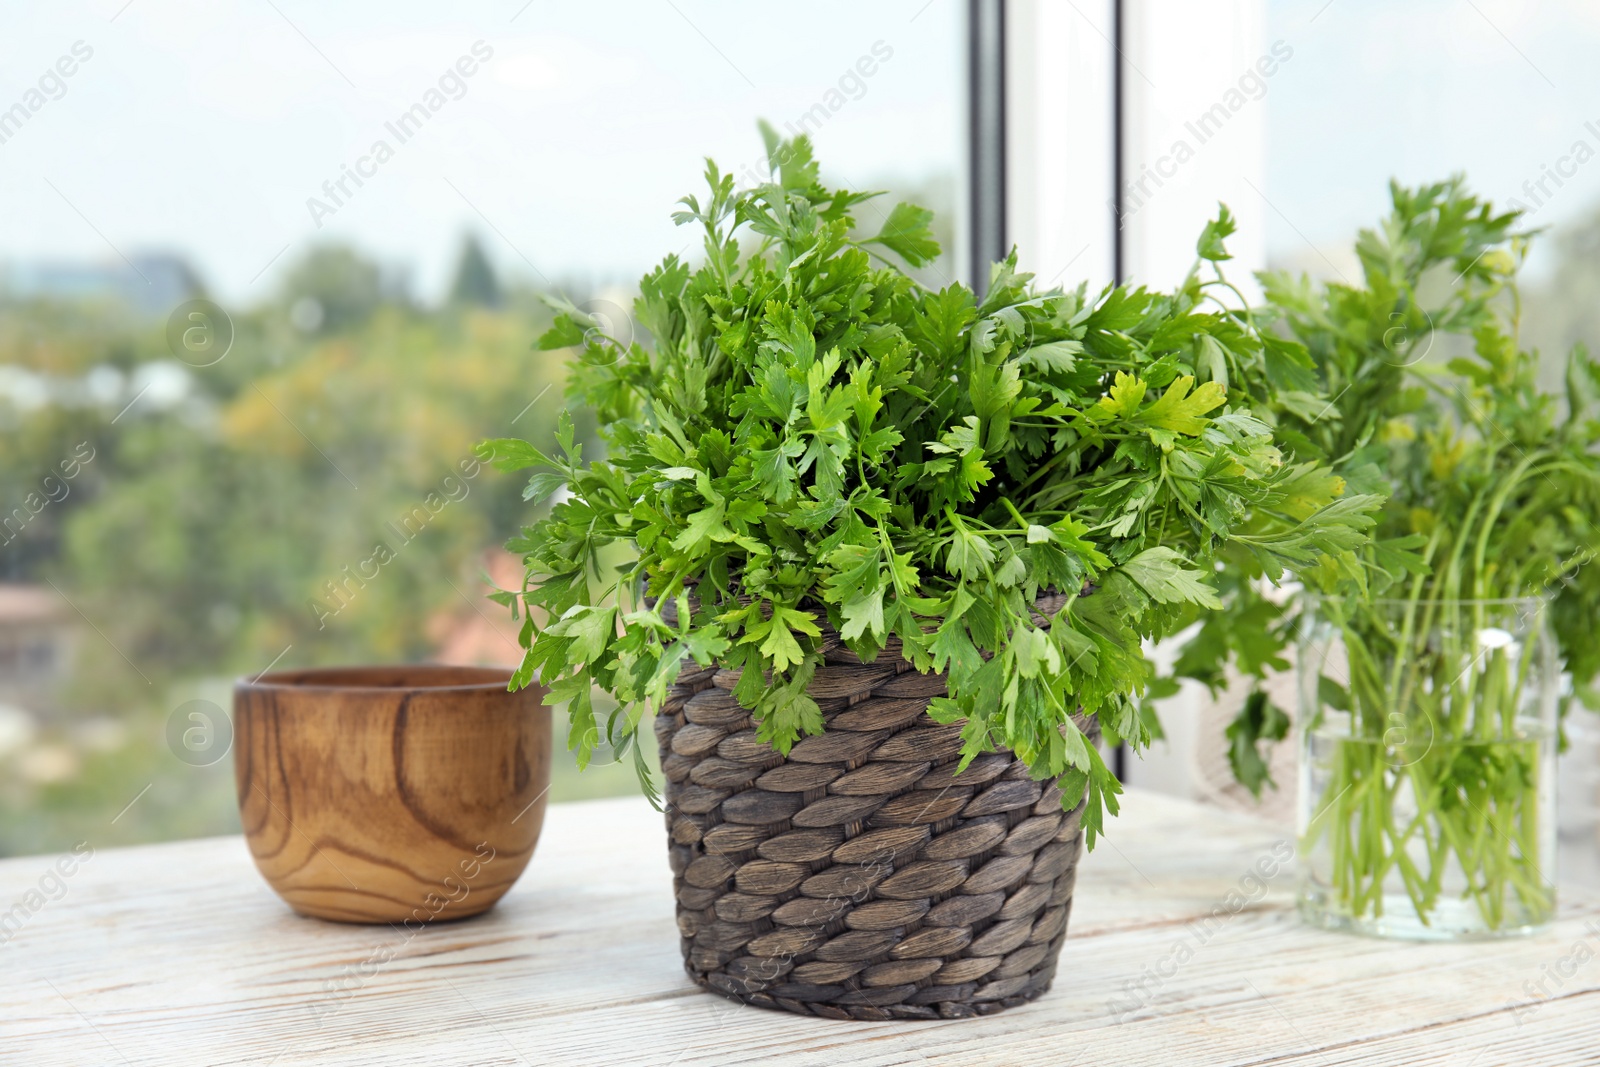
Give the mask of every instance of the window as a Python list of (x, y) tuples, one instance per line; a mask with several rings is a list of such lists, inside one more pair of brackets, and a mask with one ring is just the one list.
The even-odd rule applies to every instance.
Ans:
[[(747, 184), (764, 164), (757, 119), (812, 136), (829, 180), (917, 199), (940, 212), (948, 252), (924, 273), (936, 285), (957, 275), (964, 208), (966, 8), (955, 1), (754, 6), (677, 0), (653, 4), (266, 5), (228, 9), (115, 4), (35, 10), (12, 18), (0, 50), (0, 189), (13, 205), (0, 247), (0, 648), (0, 854), (231, 831), (237, 825), (227, 751), (178, 754), (167, 746), (172, 717), (226, 712), (231, 677), (278, 665), (430, 659), (515, 661), (515, 627), (483, 592), (518, 580), (517, 562), (498, 548), (524, 514), (517, 479), (477, 468), (473, 442), (520, 431), (548, 437), (560, 405), (560, 360), (528, 351), (551, 317), (540, 297), (565, 295), (626, 329), (634, 282), (667, 253), (695, 256), (698, 239), (670, 221), (676, 198), (699, 190), (706, 155)], [(630, 769), (575, 778), (558, 774), (557, 795), (635, 790)]]
[[(938, 211), (946, 254), (921, 273), (928, 284), (975, 279), (1014, 242), (1041, 284), (1174, 283), (1190, 268), (1198, 229), (1226, 201), (1238, 221), (1232, 277), (1273, 266), (1331, 279), (1351, 270), (1354, 233), (1383, 212), (1388, 177), (1416, 183), (1464, 170), (1476, 187), (1548, 229), (1528, 265), (1528, 340), (1549, 353), (1600, 340), (1594, 248), (1600, 245), (1600, 113), (1587, 110), (1600, 17), (1576, 1), (1379, 4), (1371, 0), (899, 0), (883, 4), (736, 5), (728, 0), (582, 4), (308, 5), (176, 9), (117, 0), (94, 12), (43, 7), (14, 19), (0, 49), (0, 191), (15, 206), (0, 237), (0, 780), (0, 853), (59, 847), (95, 827), (106, 844), (230, 830), (235, 820), (226, 752), (180, 760), (164, 740), (171, 717), (199, 701), (225, 715), (229, 677), (278, 665), (417, 659), (514, 661), (515, 629), (481, 594), (518, 579), (517, 560), (496, 548), (524, 514), (518, 485), (471, 460), (474, 441), (515, 431), (547, 437), (560, 406), (560, 360), (527, 350), (550, 319), (543, 297), (562, 294), (626, 332), (632, 284), (666, 253), (696, 255), (695, 238), (670, 222), (675, 198), (698, 188), (705, 155), (747, 182), (763, 164), (756, 119), (812, 136), (830, 180), (913, 198)], [(1189, 690), (1168, 706), (1169, 741), (1127, 770), (1132, 783), (1234, 803), (1219, 745), (1228, 708)], [(1595, 839), (1600, 732), (1574, 721), (1567, 833)], [(558, 798), (632, 790), (631, 772), (616, 767), (581, 778), (558, 772)], [(107, 832), (104, 809), (140, 797)]]

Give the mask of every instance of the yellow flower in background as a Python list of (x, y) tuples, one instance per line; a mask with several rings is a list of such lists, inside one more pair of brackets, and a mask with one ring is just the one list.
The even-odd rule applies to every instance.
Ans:
[(1400, 419), (1389, 419), (1384, 423), (1380, 433), (1382, 441), (1386, 444), (1394, 444), (1410, 442), (1416, 440), (1416, 431), (1407, 421)]
[(1430, 434), (1427, 439), (1431, 449), (1429, 461), (1431, 475), (1435, 480), (1444, 481), (1452, 477), (1466, 453), (1467, 443), (1465, 439), (1459, 438), (1452, 440), (1453, 434), (1446, 430), (1436, 434)]

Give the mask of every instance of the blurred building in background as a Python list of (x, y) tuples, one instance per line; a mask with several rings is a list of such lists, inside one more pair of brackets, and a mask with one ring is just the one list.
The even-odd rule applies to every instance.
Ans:
[(45, 585), (0, 584), (0, 710), (0, 715), (22, 711), (39, 718), (51, 715), (58, 707), (63, 686), (74, 661), (83, 626), (59, 595)]
[(14, 300), (47, 299), (66, 301), (116, 300), (141, 316), (164, 318), (176, 306), (205, 292), (198, 274), (183, 256), (170, 253), (133, 254), (127, 261), (19, 261), (0, 265), (0, 296)]

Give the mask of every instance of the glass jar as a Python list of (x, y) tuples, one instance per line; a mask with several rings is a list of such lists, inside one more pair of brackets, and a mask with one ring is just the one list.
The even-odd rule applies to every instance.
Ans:
[(1299, 662), (1301, 759), (1298, 803), (1301, 867), (1300, 913), (1312, 924), (1375, 936), (1418, 939), (1488, 938), (1530, 933), (1550, 923), (1555, 907), (1557, 706), (1559, 675), (1543, 599), (1430, 601), (1321, 598), (1312, 600), (1303, 619)]

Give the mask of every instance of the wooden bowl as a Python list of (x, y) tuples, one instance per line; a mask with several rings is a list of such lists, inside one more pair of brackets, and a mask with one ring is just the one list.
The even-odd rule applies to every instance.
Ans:
[(487, 910), (507, 891), (528, 864), (543, 823), (551, 762), (551, 722), (542, 687), (507, 692), (510, 671), (490, 668), (418, 665), (280, 671), (238, 681), (234, 689), (235, 775), (244, 832), (257, 867), (275, 891), (300, 914), (347, 922), (416, 924), (471, 916)]

